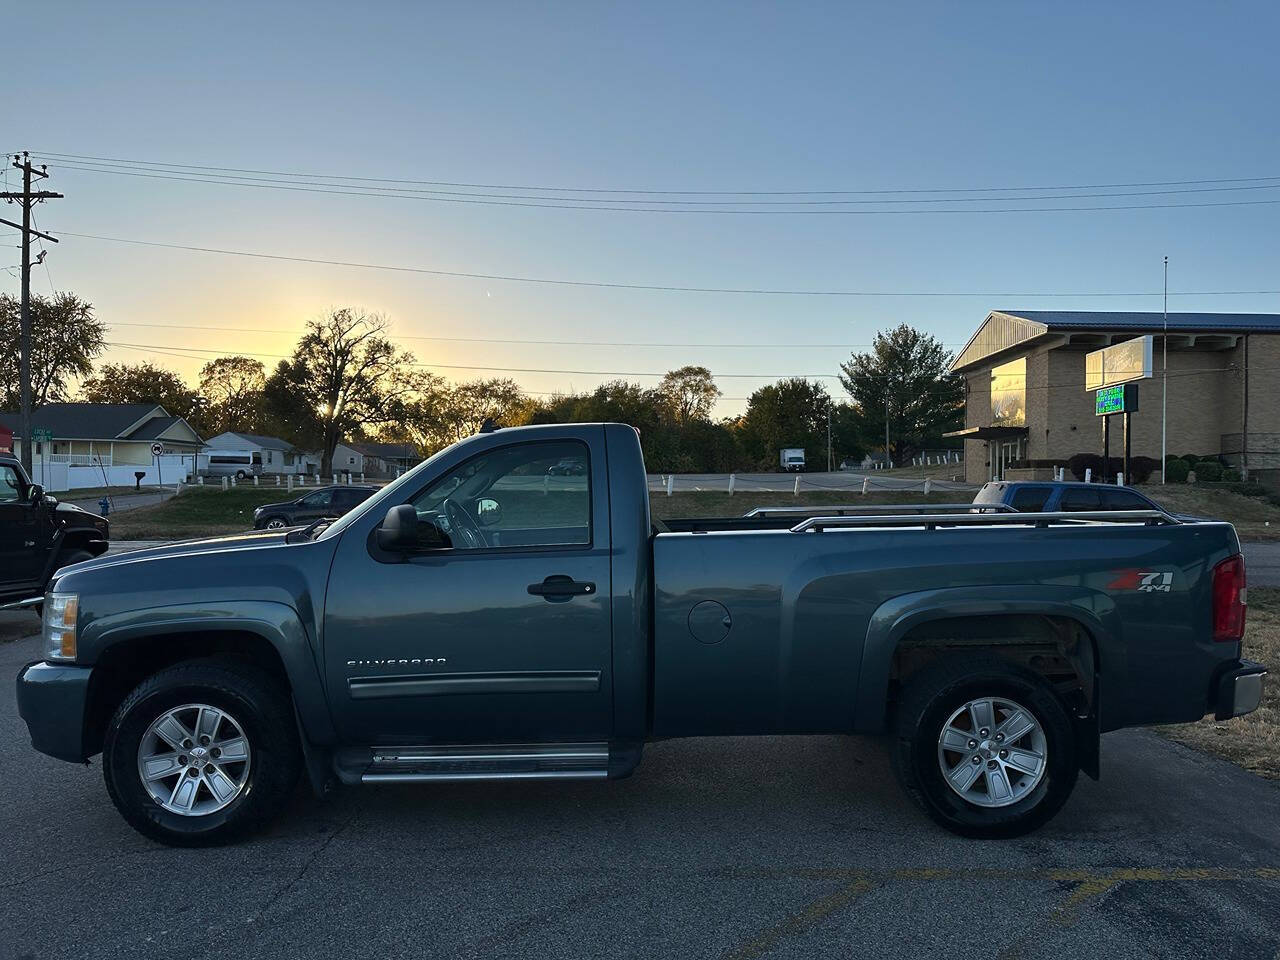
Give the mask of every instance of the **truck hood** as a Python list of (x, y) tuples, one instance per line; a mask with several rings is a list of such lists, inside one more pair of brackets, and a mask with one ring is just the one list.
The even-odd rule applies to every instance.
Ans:
[(284, 543), (289, 531), (269, 531), (175, 542), (143, 549), (116, 552), (115, 546), (107, 553), (93, 560), (74, 565), (76, 571), (102, 568), (126, 563), (180, 556), (212, 554), (231, 551), (255, 550)]

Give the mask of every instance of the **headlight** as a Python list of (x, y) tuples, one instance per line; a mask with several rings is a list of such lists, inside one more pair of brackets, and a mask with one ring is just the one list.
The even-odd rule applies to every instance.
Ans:
[(64, 594), (52, 593), (46, 599), (43, 609), (43, 637), (46, 658), (52, 660), (74, 660), (77, 653), (77, 630), (78, 598), (77, 594)]
[(253, 515), (255, 519), (259, 518), (262, 512), (263, 508), (259, 507), (254, 509)]

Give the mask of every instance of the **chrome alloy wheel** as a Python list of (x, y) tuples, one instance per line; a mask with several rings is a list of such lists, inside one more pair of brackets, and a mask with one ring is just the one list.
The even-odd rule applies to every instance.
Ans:
[(278, 518), (274, 518), (265, 523), (265, 529), (271, 530), (284, 529), (289, 525), (282, 519)]
[(143, 736), (138, 748), (138, 772), (144, 786), (153, 799), (168, 812), (185, 816), (204, 816), (223, 809), (242, 793), (247, 783), (250, 769), (250, 746), (240, 725), (230, 714), (207, 704), (186, 704), (169, 710), (154, 721)]
[(1013, 701), (1002, 698), (983, 698), (970, 701), (954, 711), (942, 729), (938, 742), (938, 761), (945, 780), (952, 790), (966, 801), (979, 807), (996, 808), (1012, 805), (1026, 797), (1043, 779), (1047, 766), (1047, 740), (1040, 723), (1028, 709)]

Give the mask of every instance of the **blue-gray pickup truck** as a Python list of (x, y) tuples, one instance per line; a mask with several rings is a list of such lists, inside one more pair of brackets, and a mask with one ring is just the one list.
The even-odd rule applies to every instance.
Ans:
[(178, 544), (80, 563), (61, 571), (44, 597), (43, 658), (20, 672), (17, 698), (36, 750), (77, 763), (101, 753), (107, 791), (128, 823), (168, 844), (201, 845), (239, 837), (277, 815), (303, 770), (314, 784), (625, 777), (638, 766), (645, 742), (672, 737), (852, 733), (890, 735), (893, 764), (907, 793), (942, 826), (969, 836), (1012, 836), (1041, 825), (1067, 801), (1079, 771), (1098, 776), (1100, 734), (1122, 727), (1237, 716), (1258, 707), (1265, 670), (1241, 657), (1246, 595), (1240, 544), (1229, 523), (1185, 523), (1159, 511), (1015, 513), (1002, 505), (825, 511), (760, 511), (742, 518), (652, 520), (638, 434), (626, 424), (592, 424), (489, 430), (443, 450), (341, 518), (300, 528)]

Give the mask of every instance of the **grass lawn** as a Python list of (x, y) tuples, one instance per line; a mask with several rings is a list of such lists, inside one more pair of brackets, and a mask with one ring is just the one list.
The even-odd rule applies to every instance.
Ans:
[(1228, 760), (1270, 779), (1280, 779), (1280, 588), (1250, 588), (1243, 656), (1265, 664), (1271, 672), (1264, 687), (1263, 703), (1254, 713), (1225, 722), (1207, 720), (1192, 724), (1158, 727), (1157, 731), (1173, 740)]
[(1226, 520), (1232, 522), (1242, 540), (1280, 540), (1280, 507), (1263, 498), (1257, 498), (1203, 484), (1175, 484), (1161, 485), (1157, 483), (1141, 485), (1136, 488), (1173, 512)]
[(252, 530), (254, 508), (261, 504), (291, 500), (303, 494), (296, 489), (292, 495), (285, 488), (241, 486), (225, 492), (218, 488), (185, 487), (181, 494), (155, 506), (134, 508), (110, 516), (112, 540), (176, 540)]

